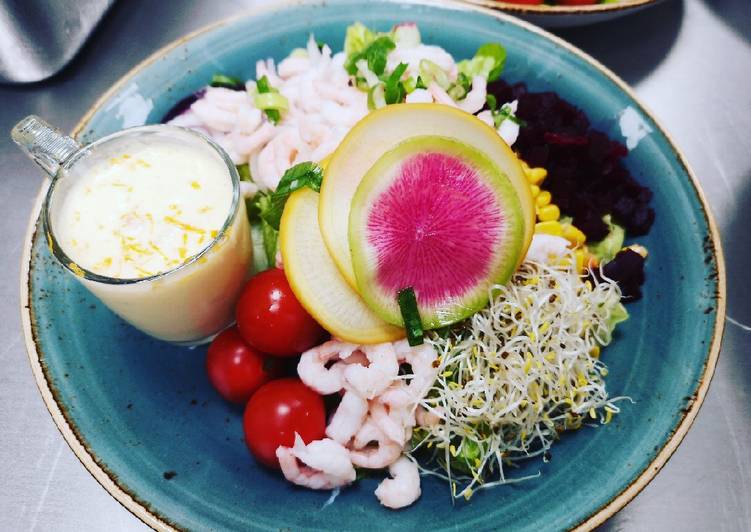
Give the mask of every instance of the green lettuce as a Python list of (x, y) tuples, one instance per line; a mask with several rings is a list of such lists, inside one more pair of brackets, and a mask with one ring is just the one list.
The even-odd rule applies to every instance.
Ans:
[(498, 43), (486, 43), (479, 47), (473, 59), (460, 61), (457, 65), (460, 73), (465, 75), (470, 80), (474, 77), (479, 75), (484, 77), (489, 81), (493, 81), (499, 78), (503, 70), (506, 59), (506, 51), (504, 47)]
[(622, 249), (625, 236), (625, 231), (623, 227), (613, 222), (610, 215), (604, 215), (603, 220), (608, 227), (608, 234), (605, 238), (598, 242), (588, 244), (588, 248), (590, 253), (597, 257), (601, 263), (608, 262), (613, 259), (618, 252)]
[(347, 27), (344, 45), (344, 50), (347, 57), (353, 56), (362, 52), (375, 40), (376, 34), (361, 23), (358, 22)]

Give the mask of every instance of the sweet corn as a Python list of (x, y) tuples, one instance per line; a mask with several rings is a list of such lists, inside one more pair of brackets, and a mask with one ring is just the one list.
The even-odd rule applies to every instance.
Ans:
[(530, 185), (530, 189), (532, 197), (535, 198), (540, 194), (540, 187), (536, 185)]
[(590, 351), (590, 355), (594, 358), (599, 358), (601, 349), (600, 349), (599, 345), (594, 345)]
[(543, 190), (536, 196), (535, 200), (536, 206), (539, 208), (543, 207), (551, 203), (552, 197), (551, 193), (547, 190)]
[(549, 204), (539, 208), (537, 211), (537, 216), (539, 220), (543, 222), (548, 221), (557, 221), (560, 217), (560, 211), (557, 205), (553, 204)]
[(586, 239), (586, 235), (580, 230), (574, 226), (569, 224), (563, 224), (563, 237), (570, 241), (574, 245), (581, 245), (585, 243)]
[(562, 225), (557, 221), (546, 221), (544, 222), (539, 222), (535, 224), (534, 232), (537, 234), (546, 234), (556, 236), (562, 236), (563, 232)]
[(541, 168), (532, 168), (527, 172), (525, 172), (528, 180), (534, 185), (538, 185), (546, 178), (547, 174), (547, 170), (545, 168)]
[(585, 269), (586, 253), (584, 249), (579, 248), (575, 250), (574, 255), (575, 255), (576, 265), (577, 272), (583, 273)]

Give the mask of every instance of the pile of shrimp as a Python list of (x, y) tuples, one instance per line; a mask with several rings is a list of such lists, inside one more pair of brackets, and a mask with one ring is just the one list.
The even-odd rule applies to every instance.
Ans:
[[(341, 401), (326, 426), (326, 438), (305, 444), (297, 434), (293, 447), (278, 447), (276, 454), (285, 478), (293, 483), (313, 489), (332, 489), (348, 485), (355, 480), (355, 468), (378, 469), (389, 468), (390, 477), (380, 483), (374, 494), (382, 504), (393, 509), (408, 506), (419, 498), (421, 492), (418, 466), (403, 454), (416, 425), (429, 425), (439, 422), (438, 418), (419, 408), (417, 404), (434, 382), (437, 375), (437, 353), (431, 345), (409, 346), (406, 341), (361, 346), (331, 340), (302, 354), (297, 370), (300, 378), (308, 386), (322, 395), (341, 394)], [(412, 373), (400, 375), (400, 364), (411, 366)]]
[[(320, 161), (334, 151), (348, 131), (368, 113), (367, 93), (356, 88), (344, 67), (346, 58), (344, 51), (334, 54), (326, 44), (320, 48), (311, 34), (306, 49), (297, 49), (276, 66), (272, 59), (258, 61), (256, 65), (256, 79), (266, 76), (271, 86), (288, 99), (289, 109), (283, 112), (281, 120), (275, 125), (255, 106), (251, 93), (256, 83), (248, 80), (245, 92), (217, 87), (207, 87), (204, 94), (188, 110), (171, 120), (170, 124), (196, 129), (216, 140), (237, 164), (248, 163), (254, 182), (262, 189), (274, 190), (285, 171), (295, 164), (305, 161)], [(462, 100), (456, 101), (434, 81), (425, 89), (416, 89), (406, 97), (406, 103), (439, 103), (462, 109), (494, 127), (493, 115), (487, 110), (480, 112), (486, 102), (487, 80), (477, 75), (472, 81), (472, 88)], [(388, 71), (392, 70), (402, 62), (408, 65), (404, 77), (417, 76), (421, 59), (430, 60), (446, 72), (450, 81), (456, 80), (458, 69), (453, 57), (440, 47), (422, 44), (400, 43), (388, 56)], [(507, 119), (496, 130), (509, 145), (515, 142), (520, 127)], [(516, 102), (510, 102), (511, 108), (515, 111)]]

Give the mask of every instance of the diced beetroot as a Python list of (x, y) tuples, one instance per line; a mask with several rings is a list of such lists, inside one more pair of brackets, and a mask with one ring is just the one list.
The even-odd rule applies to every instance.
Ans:
[(161, 121), (162, 124), (166, 123), (188, 110), (198, 99), (202, 98), (206, 91), (205, 89), (202, 89), (180, 100), (171, 108), (168, 111), (164, 116)]
[(548, 174), (543, 187), (551, 192), (555, 201), (563, 214), (574, 217), (574, 223), (584, 231), (590, 241), (596, 241), (607, 235), (607, 228), (600, 218), (606, 214), (612, 214), (616, 222), (623, 225), (630, 236), (646, 234), (654, 221), (654, 212), (648, 205), (653, 193), (634, 180), (621, 160), (629, 153), (624, 145), (611, 139), (602, 132), (592, 129), (586, 115), (579, 109), (552, 92), (529, 92), (524, 83), (509, 84), (501, 79), (489, 84), (488, 92), (495, 95), (499, 104), (518, 99), (517, 116), (525, 122), (514, 148), (530, 166), (547, 168)]
[[(625, 249), (617, 253), (613, 259), (602, 267), (602, 274), (606, 277), (616, 281), (621, 289), (622, 297), (627, 301), (633, 301), (641, 298), (641, 286), (644, 282), (644, 269), (645, 259), (638, 253), (630, 249)], [(595, 271), (596, 277), (600, 277), (599, 271)]]

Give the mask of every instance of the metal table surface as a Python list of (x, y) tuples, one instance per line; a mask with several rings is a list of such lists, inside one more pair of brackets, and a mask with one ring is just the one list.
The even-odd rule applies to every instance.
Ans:
[[(707, 399), (692, 429), (665, 468), (636, 499), (602, 528), (609, 530), (751, 530), (751, 396), (748, 389), (751, 382), (751, 285), (745, 277), (751, 269), (751, 140), (751, 2), (747, 0), (669, 0), (643, 12), (595, 26), (563, 30), (557, 32), (596, 57), (632, 85), (674, 137), (698, 175), (720, 226), (727, 262), (728, 284), (728, 320), (722, 353)], [(30, 86), (0, 87), (0, 158), (3, 176), (0, 180), (2, 252), (0, 258), (0, 335), (6, 339), (0, 350), (0, 530), (145, 530), (145, 526), (114, 500), (81, 465), (58, 432), (39, 395), (28, 364), (21, 329), (19, 306), (19, 263), (29, 212), (41, 181), (36, 170), (8, 140), (7, 133), (17, 120), (30, 112), (38, 114), (69, 131), (96, 98), (131, 67), (159, 47), (200, 26), (236, 12), (252, 3), (236, 0), (151, 2), (147, 0), (131, 0), (116, 4), (73, 64), (53, 80)]]

